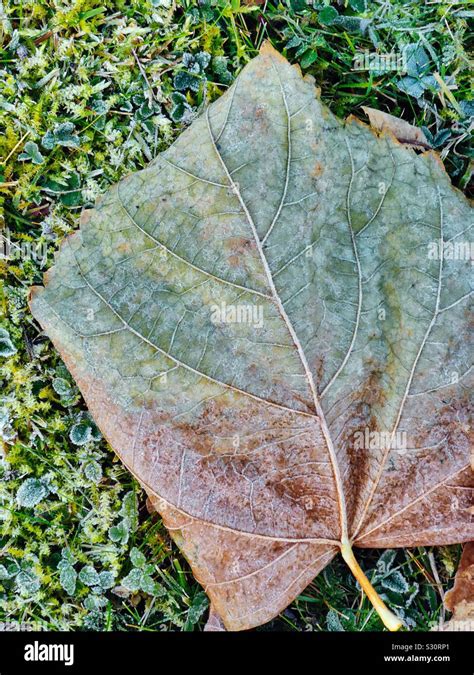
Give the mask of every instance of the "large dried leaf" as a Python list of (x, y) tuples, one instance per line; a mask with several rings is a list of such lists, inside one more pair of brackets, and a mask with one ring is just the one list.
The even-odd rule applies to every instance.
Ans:
[[(82, 220), (82, 230), (67, 239), (43, 288), (34, 291), (30, 306), (74, 376), (99, 427), (130, 470), (140, 480), (212, 601), (211, 628), (244, 629), (265, 622), (280, 612), (333, 557), (340, 547), (394, 547), (450, 543), (474, 539), (470, 502), (473, 476), (469, 465), (468, 386), (470, 376), (468, 318), (471, 263), (447, 252), (466, 239), (471, 216), (467, 200), (453, 188), (436, 154), (419, 154), (353, 119), (341, 123), (317, 99), (313, 85), (267, 45), (224, 95), (148, 167), (115, 185)], [(447, 242), (444, 256), (437, 255), (441, 242)]]

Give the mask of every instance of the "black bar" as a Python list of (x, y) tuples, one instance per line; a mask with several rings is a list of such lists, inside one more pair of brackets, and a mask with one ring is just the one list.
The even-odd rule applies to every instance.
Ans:
[[(242, 669), (242, 673), (257, 672), (257, 657), (268, 673), (274, 668), (279, 674), (287, 669), (288, 675), (300, 675), (300, 670), (311, 674), (339, 672), (344, 669), (345, 673), (450, 673), (472, 675), (474, 634), (470, 632), (354, 633), (294, 633), (257, 631), (238, 633), (111, 633), (59, 632), (55, 633), (20, 631), (2, 631), (0, 635), (0, 675), (18, 675), (40, 673), (79, 673), (86, 675), (100, 673), (107, 675), (150, 673), (160, 675), (183, 674), (193, 673), (197, 670), (225, 673), (230, 670)], [(70, 665), (57, 661), (29, 661), (27, 657), (40, 658), (45, 656), (73, 661)]]

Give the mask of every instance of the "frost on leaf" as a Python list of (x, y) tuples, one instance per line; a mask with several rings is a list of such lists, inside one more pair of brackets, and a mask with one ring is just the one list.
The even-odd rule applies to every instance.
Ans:
[(42, 288), (33, 289), (31, 310), (52, 339), (83, 394), (95, 422), (131, 472), (140, 480), (211, 600), (211, 628), (245, 629), (268, 621), (290, 603), (339, 550), (360, 581), (361, 573), (353, 553), (355, 546), (388, 548), (455, 543), (474, 538), (471, 512), (472, 480), (469, 458), (469, 384), (472, 378), (468, 322), (473, 267), (463, 252), (473, 215), (466, 199), (452, 187), (438, 156), (402, 146), (389, 132), (377, 133), (353, 118), (341, 122), (320, 102), (312, 84), (267, 44), (227, 91), (149, 166), (114, 185), (82, 219), (81, 230), (67, 239)]
[(45, 480), (33, 478), (28, 478), (21, 485), (17, 493), (17, 501), (20, 506), (28, 508), (32, 508), (38, 504), (50, 494), (50, 488)]
[(0, 329), (0, 357), (9, 357), (15, 354), (17, 351), (11, 340), (8, 332), (4, 329)]

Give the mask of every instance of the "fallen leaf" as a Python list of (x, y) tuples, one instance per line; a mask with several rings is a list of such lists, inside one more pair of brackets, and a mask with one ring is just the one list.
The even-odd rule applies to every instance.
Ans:
[(464, 547), (459, 567), (457, 571), (453, 588), (445, 594), (445, 605), (448, 610), (454, 614), (451, 619), (446, 625), (444, 630), (474, 630), (474, 542), (468, 542)]
[(354, 119), (341, 122), (316, 98), (314, 87), (267, 43), (236, 79), (235, 84), (148, 166), (113, 186), (82, 218), (81, 230), (66, 239), (43, 288), (33, 288), (30, 307), (72, 373), (97, 424), (129, 470), (138, 478), (212, 601), (210, 628), (247, 629), (267, 621), (283, 610), (340, 551), (388, 627), (395, 630), (401, 623), (382, 603), (355, 560), (352, 547), (404, 547), (455, 543), (474, 539), (471, 505), (473, 478), (469, 463), (470, 433), (468, 399), (472, 348), (468, 329), (471, 265), (463, 247), (472, 214), (466, 198), (453, 188), (436, 153), (418, 154)]
[(380, 132), (389, 131), (403, 144), (428, 149), (431, 147), (422, 129), (414, 126), (404, 120), (390, 114), (374, 109), (370, 107), (362, 106), (362, 108), (368, 117), (371, 125), (374, 129)]

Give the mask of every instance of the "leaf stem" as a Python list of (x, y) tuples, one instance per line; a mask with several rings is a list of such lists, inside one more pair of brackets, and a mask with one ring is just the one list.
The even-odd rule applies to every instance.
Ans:
[(358, 563), (354, 555), (350, 542), (346, 539), (341, 541), (341, 554), (346, 563), (366, 594), (370, 601), (382, 620), (385, 626), (391, 631), (398, 631), (403, 625), (402, 621), (388, 608), (375, 590)]

